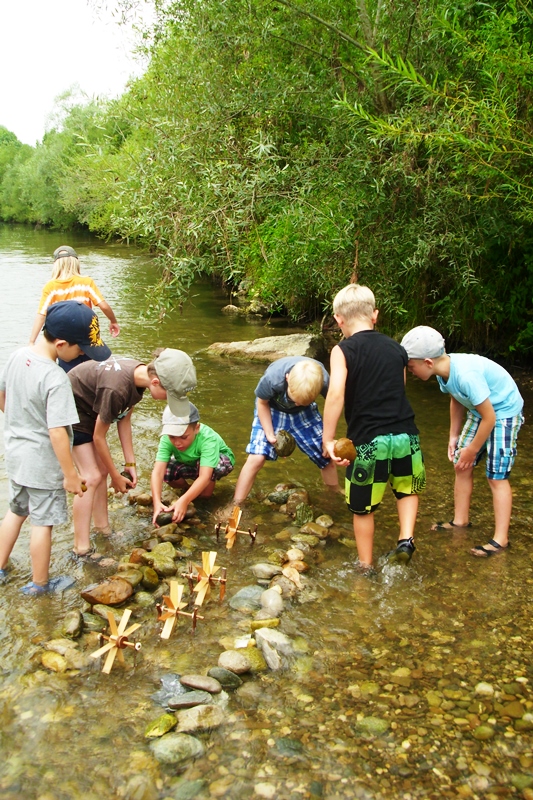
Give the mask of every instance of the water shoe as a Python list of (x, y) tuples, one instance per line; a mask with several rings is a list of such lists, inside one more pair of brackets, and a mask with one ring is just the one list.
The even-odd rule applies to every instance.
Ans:
[(484, 546), (478, 545), (473, 547), (470, 551), (471, 554), (477, 557), (484, 558), (488, 558), (505, 551), (510, 548), (510, 542), (505, 546), (501, 545), (493, 539), (490, 539), (488, 543)]
[(407, 564), (411, 560), (412, 556), (416, 549), (414, 544), (413, 537), (407, 539), (399, 540), (397, 547), (387, 555), (388, 562), (391, 563)]
[(69, 576), (59, 576), (48, 581), (46, 584), (42, 585), (37, 584), (31, 581), (19, 590), (24, 594), (30, 596), (39, 596), (55, 592), (61, 592), (69, 588), (75, 584), (75, 580)]

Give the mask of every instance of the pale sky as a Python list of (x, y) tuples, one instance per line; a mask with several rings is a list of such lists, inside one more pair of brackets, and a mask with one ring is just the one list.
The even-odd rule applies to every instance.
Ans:
[(54, 109), (56, 97), (77, 84), (88, 97), (99, 96), (117, 97), (121, 94), (129, 77), (142, 74), (143, 66), (133, 55), (135, 37), (131, 30), (118, 25), (109, 11), (97, 13), (86, 0), (3, 0), (0, 17), (0, 124), (16, 134), (22, 142), (33, 145), (42, 138), (47, 126), (47, 119)]

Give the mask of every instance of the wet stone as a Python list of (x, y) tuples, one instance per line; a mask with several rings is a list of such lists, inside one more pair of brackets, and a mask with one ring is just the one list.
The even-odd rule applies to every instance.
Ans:
[(309, 535), (314, 536), (321, 540), (327, 538), (328, 534), (328, 528), (316, 523), (311, 521), (303, 525), (300, 529), (300, 534), (305, 534)]
[(297, 489), (292, 491), (291, 492), (286, 503), (286, 514), (292, 515), (296, 513), (297, 506), (301, 504), (308, 505), (309, 501), (309, 497), (307, 491), (303, 489)]
[(211, 694), (208, 691), (194, 690), (181, 695), (178, 695), (168, 700), (166, 705), (173, 710), (189, 708), (199, 705), (211, 704), (213, 699)]
[(182, 675), (180, 680), (181, 684), (186, 687), (199, 690), (213, 694), (220, 693), (222, 687), (218, 680), (212, 677), (201, 675), (192, 674)]
[(78, 638), (82, 633), (84, 625), (84, 621), (82, 613), (77, 609), (73, 609), (66, 614), (63, 620), (62, 627), (61, 629), (64, 636), (73, 639)]
[(296, 508), (294, 517), (296, 526), (300, 528), (307, 523), (311, 523), (314, 518), (314, 513), (312, 507), (304, 503), (299, 503)]
[(156, 599), (153, 594), (145, 591), (140, 591), (135, 594), (134, 598), (136, 605), (142, 608), (147, 608), (151, 607), (155, 605)]
[(275, 746), (278, 753), (283, 756), (289, 757), (300, 756), (304, 751), (304, 747), (301, 741), (291, 738), (285, 737), (276, 738)]
[(301, 543), (309, 545), (310, 547), (314, 547), (318, 546), (320, 539), (316, 536), (310, 535), (299, 532), (290, 536), (291, 541), (295, 543)]
[(275, 564), (269, 563), (259, 563), (252, 566), (251, 568), (254, 575), (257, 579), (267, 580), (269, 581), (274, 575), (281, 574), (281, 567)]
[(41, 659), (42, 666), (51, 671), (59, 673), (62, 673), (66, 671), (68, 667), (67, 661), (64, 656), (52, 651), (47, 651), (42, 654)]
[(267, 499), (272, 503), (277, 505), (281, 505), (286, 503), (290, 494), (290, 490), (285, 490), (281, 491), (273, 491), (267, 495)]
[(130, 582), (119, 576), (115, 577), (99, 585), (87, 590), (81, 592), (81, 597), (92, 605), (102, 604), (110, 606), (119, 605), (127, 600), (133, 593), (133, 588)]
[(132, 586), (134, 588), (140, 584), (143, 578), (142, 571), (137, 569), (131, 569), (127, 570), (120, 570), (120, 575), (112, 576), (110, 580), (112, 580), (116, 577), (119, 577), (123, 579), (128, 581)]
[(323, 514), (316, 518), (315, 523), (321, 526), (330, 529), (334, 524), (333, 520), (328, 514)]
[(160, 679), (161, 688), (150, 696), (157, 703), (165, 707), (167, 707), (169, 700), (179, 695), (186, 694), (189, 690), (181, 684), (180, 675), (173, 673), (164, 674)]
[(486, 724), (482, 724), (475, 728), (472, 734), (475, 739), (481, 741), (489, 740), (494, 737), (495, 733), (494, 728), (490, 725)]
[(233, 672), (239, 675), (250, 671), (251, 666), (249, 661), (241, 651), (235, 650), (227, 650), (220, 654), (218, 662), (218, 666)]
[(191, 780), (183, 779), (174, 789), (173, 787), (172, 796), (173, 800), (194, 800), (204, 788), (206, 784), (206, 781), (201, 779)]
[(261, 651), (256, 647), (248, 647), (242, 651), (244, 656), (248, 661), (250, 665), (250, 670), (253, 674), (268, 670), (268, 665)]
[(158, 791), (154, 781), (149, 775), (134, 775), (129, 780), (121, 796), (126, 800), (157, 800), (158, 796)]
[(83, 623), (85, 631), (93, 631), (101, 632), (103, 627), (102, 618), (96, 615), (84, 611), (83, 615)]
[(155, 758), (160, 762), (166, 764), (179, 765), (184, 763), (191, 759), (198, 758), (204, 755), (205, 751), (204, 745), (196, 738), (184, 733), (170, 733), (150, 743), (150, 748)]
[(203, 704), (178, 712), (178, 732), (197, 731), (203, 731), (218, 727), (223, 724), (225, 717), (224, 711), (219, 707), (215, 705), (207, 705)]
[(520, 719), (524, 715), (525, 709), (523, 705), (518, 701), (512, 701), (504, 706), (502, 712), (503, 716), (508, 716), (514, 719)]
[(231, 608), (238, 611), (251, 613), (251, 612), (260, 608), (261, 606), (261, 596), (264, 590), (261, 586), (253, 585), (245, 587), (239, 591), (230, 599), (229, 604)]
[(166, 713), (162, 715), (155, 720), (148, 724), (147, 728), (145, 730), (145, 738), (157, 738), (164, 735), (177, 726), (177, 719), (175, 715)]
[(159, 577), (156, 571), (152, 567), (148, 566), (142, 566), (142, 578), (141, 582), (144, 589), (148, 591), (154, 591), (158, 587), (159, 583)]
[(386, 732), (389, 728), (390, 724), (387, 720), (377, 717), (369, 716), (357, 721), (355, 725), (356, 730), (361, 733), (372, 736), (379, 736)]
[(282, 612), (284, 608), (284, 603), (280, 593), (276, 588), (270, 588), (262, 593), (260, 600), (263, 610), (267, 611), (270, 617), (278, 617)]
[(241, 686), (243, 682), (234, 672), (220, 667), (214, 667), (209, 670), (208, 675), (216, 679), (224, 689), (230, 690), (234, 690)]

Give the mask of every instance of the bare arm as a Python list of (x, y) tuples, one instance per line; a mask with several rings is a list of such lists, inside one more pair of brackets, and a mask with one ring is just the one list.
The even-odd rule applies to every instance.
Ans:
[(34, 344), (42, 329), (46, 318), (44, 314), (37, 313), (31, 332), (29, 342), (30, 346)]
[(118, 421), (117, 426), (117, 431), (122, 447), (125, 463), (131, 465), (125, 466), (125, 470), (132, 475), (131, 488), (135, 488), (137, 484), (137, 471), (136, 466), (131, 466), (135, 461), (133, 446), (132, 435), (131, 416), (133, 412), (131, 408), (127, 415)]
[(153, 501), (153, 505), (154, 511), (152, 521), (154, 525), (156, 518), (161, 511), (166, 509), (161, 500), (164, 477), (167, 466), (167, 462), (161, 461), (156, 461), (153, 468), (151, 476), (151, 489)]
[(189, 503), (193, 501), (196, 497), (200, 496), (210, 483), (213, 471), (213, 467), (200, 467), (198, 477), (191, 485), (188, 489), (171, 507), (173, 511), (173, 521), (178, 522), (182, 521), (185, 515)]
[(448, 459), (453, 462), (456, 447), (462, 428), (465, 411), (465, 407), (461, 404), (453, 397), (450, 397), (450, 428), (448, 448)]
[(107, 442), (106, 437), (110, 424), (103, 422), (98, 415), (96, 422), (93, 438), (93, 442), (96, 450), (111, 478), (111, 484), (115, 491), (121, 493), (126, 493), (132, 482), (125, 478), (120, 474), (113, 461)]
[(109, 329), (112, 336), (114, 337), (118, 336), (120, 332), (120, 328), (117, 321), (114, 313), (108, 303), (104, 299), (98, 306), (108, 319), (109, 319), (110, 323)]
[(60, 465), (64, 477), (63, 486), (66, 491), (77, 495), (83, 497), (82, 480), (77, 471), (72, 458), (69, 435), (65, 427), (49, 428), (49, 434), (52, 447)]
[(269, 402), (260, 398), (257, 398), (257, 411), (258, 417), (266, 437), (270, 444), (274, 445), (276, 441), (276, 435), (273, 428), (272, 419)]
[(3, 413), (5, 409), (5, 402), (6, 396), (5, 391), (0, 391), (0, 409)]
[(331, 352), (330, 359), (330, 381), (324, 407), (323, 436), (323, 453), (337, 463), (346, 466), (349, 462), (335, 456), (333, 450), (336, 439), (336, 429), (344, 404), (344, 398), (347, 375), (346, 362), (343, 351), (336, 345)]
[(470, 443), (466, 447), (461, 448), (459, 458), (456, 465), (456, 469), (461, 470), (469, 469), (473, 466), (476, 455), (489, 437), (496, 423), (496, 415), (493, 407), (488, 397), (484, 402), (475, 407), (481, 418), (476, 434)]

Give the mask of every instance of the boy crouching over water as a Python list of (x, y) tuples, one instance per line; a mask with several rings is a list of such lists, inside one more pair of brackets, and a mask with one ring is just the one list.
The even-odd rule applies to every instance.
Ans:
[(72, 301), (65, 301), (53, 305), (48, 311), (42, 337), (34, 345), (19, 349), (10, 358), (0, 378), (0, 407), (5, 413), (5, 446), (6, 468), (9, 479), (10, 506), (0, 527), (0, 580), (6, 577), (8, 560), (26, 517), (31, 516), (30, 552), (32, 565), (32, 581), (21, 589), (27, 595), (40, 595), (54, 590), (66, 588), (74, 582), (66, 576), (48, 580), (53, 526), (67, 521), (66, 491), (82, 497), (82, 480), (76, 470), (71, 453), (72, 425), (78, 422), (78, 415), (68, 375), (55, 363), (57, 358), (69, 362), (83, 354), (100, 361), (109, 357), (110, 351), (100, 338), (98, 320), (93, 311), (83, 304)]
[[(334, 462), (346, 467), (346, 502), (354, 515), (353, 524), (360, 566), (365, 572), (371, 568), (373, 559), (374, 513), (380, 504), (389, 480), (396, 498), (400, 528), (397, 548), (394, 553), (408, 561), (415, 549), (413, 535), (418, 507), (418, 495), (425, 487), (425, 471), (414, 414), (405, 393), (407, 353), (396, 341), (374, 330), (378, 315), (373, 292), (367, 287), (351, 283), (337, 294), (333, 303), (334, 316), (345, 338), (331, 352), (330, 383), (324, 410), (324, 448)], [(353, 465), (334, 454), (336, 426), (344, 405), (348, 428), (347, 435), (356, 447), (357, 455)]]
[[(184, 519), (189, 504), (197, 497), (211, 497), (215, 487), (215, 482), (232, 471), (236, 457), (220, 436), (208, 426), (200, 422), (199, 410), (189, 400), (189, 415), (185, 417), (176, 417), (167, 405), (163, 414), (163, 427), (155, 463), (152, 471), (151, 484), (154, 510), (153, 524), (161, 511), (173, 511), (173, 521), (178, 523)], [(172, 487), (187, 490), (169, 507), (164, 506), (161, 499), (163, 481)], [(190, 486), (187, 480), (192, 480)]]

